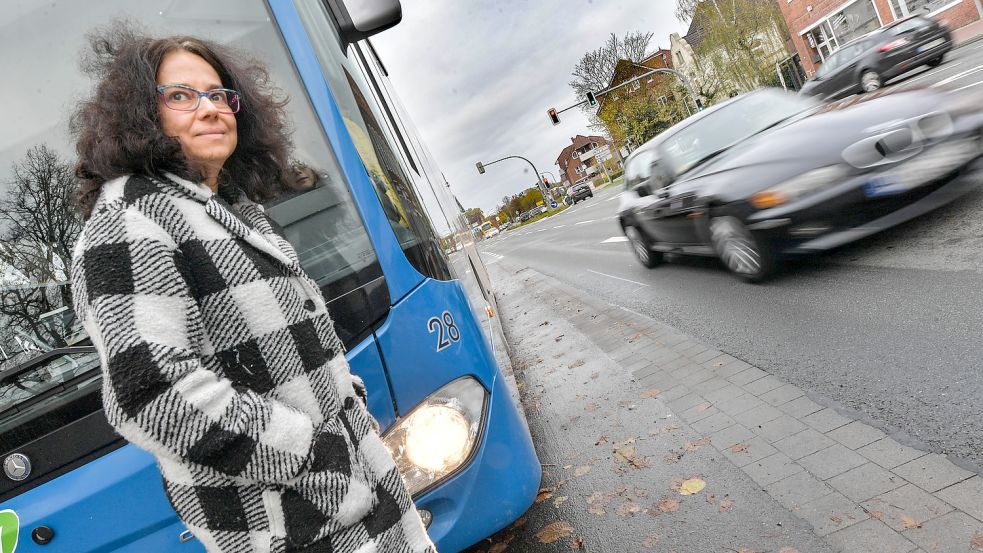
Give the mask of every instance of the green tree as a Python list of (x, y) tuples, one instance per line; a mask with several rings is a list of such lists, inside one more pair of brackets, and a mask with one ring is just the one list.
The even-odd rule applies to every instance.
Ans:
[[(574, 68), (569, 86), (573, 89), (578, 100), (585, 100), (587, 91), (598, 92), (607, 87), (613, 75), (619, 60), (625, 59), (637, 63), (643, 60), (654, 33), (647, 33), (632, 31), (619, 38), (615, 33), (611, 33), (607, 40), (602, 46), (583, 55)], [(581, 108), (587, 116), (593, 128), (604, 128), (603, 123), (599, 120), (594, 107), (584, 104)]]
[[(636, 94), (617, 102), (607, 102), (599, 113), (599, 118), (617, 145), (621, 146), (627, 143), (636, 147), (651, 139), (686, 117), (688, 113), (682, 103), (685, 99), (684, 93), (675, 86), (665, 85), (651, 90), (649, 94)], [(659, 101), (664, 97), (667, 101)]]
[[(732, 92), (746, 92), (775, 81), (775, 63), (785, 56), (784, 44), (788, 37), (788, 31), (779, 7), (773, 0), (677, 0), (676, 15), (681, 21), (696, 22), (702, 31), (703, 37), (695, 52), (703, 73), (719, 81), (715, 83), (725, 97)], [(718, 90), (710, 90), (710, 96), (717, 96)]]

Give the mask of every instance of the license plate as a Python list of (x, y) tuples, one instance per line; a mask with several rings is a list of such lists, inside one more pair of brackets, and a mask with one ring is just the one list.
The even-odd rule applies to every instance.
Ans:
[(943, 44), (945, 39), (938, 39), (923, 45), (918, 48), (919, 53), (927, 51), (932, 49)]
[(887, 196), (902, 193), (940, 178), (969, 160), (981, 154), (980, 142), (973, 140), (962, 140), (954, 142), (940, 144), (904, 163), (888, 174), (873, 178), (864, 185), (865, 195), (869, 197)]

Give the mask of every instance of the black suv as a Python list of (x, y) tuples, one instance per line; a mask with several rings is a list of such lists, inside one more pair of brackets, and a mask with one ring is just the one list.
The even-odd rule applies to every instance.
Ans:
[(573, 205), (582, 200), (593, 197), (593, 193), (589, 184), (584, 183), (573, 186), (568, 193)]

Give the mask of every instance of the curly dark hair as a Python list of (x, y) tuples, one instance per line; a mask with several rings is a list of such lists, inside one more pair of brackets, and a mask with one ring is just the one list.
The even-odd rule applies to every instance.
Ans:
[(256, 202), (268, 201), (282, 189), (287, 173), (290, 138), (284, 108), (288, 100), (271, 83), (266, 68), (257, 61), (227, 47), (191, 36), (151, 37), (121, 22), (89, 35), (91, 50), (82, 62), (82, 69), (100, 81), (92, 97), (81, 103), (72, 118), (72, 129), (77, 139), (78, 163), (75, 170), (79, 180), (78, 203), (84, 219), (89, 218), (102, 184), (117, 177), (132, 174), (158, 175), (166, 171), (194, 181), (202, 181), (202, 175), (189, 164), (177, 139), (163, 134), (159, 112), (156, 76), (162, 60), (170, 52), (184, 50), (200, 56), (217, 71), (223, 86), (240, 92), (242, 107), (236, 115), (238, 144), (218, 175), (221, 190), (237, 189)]

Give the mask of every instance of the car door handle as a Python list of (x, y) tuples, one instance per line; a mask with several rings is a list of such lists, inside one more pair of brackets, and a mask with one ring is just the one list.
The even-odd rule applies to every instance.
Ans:
[(669, 194), (667, 191), (661, 191), (657, 193), (657, 198), (662, 199), (668, 198)]

